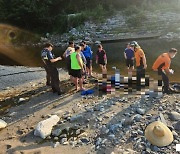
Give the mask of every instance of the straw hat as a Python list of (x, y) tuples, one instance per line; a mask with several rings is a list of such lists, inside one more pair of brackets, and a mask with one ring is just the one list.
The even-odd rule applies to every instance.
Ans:
[(160, 147), (166, 146), (172, 143), (173, 139), (173, 135), (169, 128), (166, 125), (159, 121), (155, 121), (157, 122), (154, 122), (147, 126), (145, 132), (145, 136), (148, 141), (152, 144)]

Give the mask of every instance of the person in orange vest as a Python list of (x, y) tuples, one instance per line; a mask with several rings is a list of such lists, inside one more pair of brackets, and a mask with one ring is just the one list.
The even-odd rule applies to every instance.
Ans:
[[(137, 85), (137, 90), (141, 90), (141, 79), (144, 78), (145, 78), (145, 69), (147, 68), (146, 57), (143, 50), (141, 48), (136, 41), (134, 41), (129, 45), (134, 46), (134, 52), (136, 63), (136, 69)], [(147, 81), (146, 83), (148, 83)], [(147, 87), (147, 84), (146, 85)]]
[[(169, 52), (161, 54), (156, 60), (153, 65), (152, 68), (153, 70), (158, 72), (159, 73), (157, 74), (162, 76), (163, 85), (164, 83), (163, 89), (163, 93), (167, 93), (167, 94), (171, 93), (171, 90), (169, 84), (169, 79), (168, 74), (173, 74), (174, 72), (171, 68), (170, 70), (171, 59), (174, 58), (177, 53), (177, 49), (173, 48), (172, 47), (169, 51)], [(159, 80), (158, 83), (159, 85)]]

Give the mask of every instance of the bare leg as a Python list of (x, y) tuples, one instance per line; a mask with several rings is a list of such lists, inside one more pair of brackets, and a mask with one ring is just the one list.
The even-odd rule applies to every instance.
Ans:
[(84, 90), (83, 85), (83, 78), (79, 78), (79, 82), (80, 90)]
[(74, 78), (74, 82), (76, 90), (78, 90), (78, 78)]

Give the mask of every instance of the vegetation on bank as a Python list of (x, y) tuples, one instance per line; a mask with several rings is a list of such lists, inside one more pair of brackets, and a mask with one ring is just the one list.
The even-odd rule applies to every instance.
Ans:
[(17, 26), (34, 32), (41, 33), (52, 32), (59, 33), (63, 33), (67, 31), (71, 28), (81, 25), (86, 21), (91, 20), (97, 22), (102, 22), (105, 18), (114, 14), (114, 12), (119, 11), (119, 10), (125, 12), (123, 13), (127, 18), (127, 23), (130, 25), (139, 26), (142, 21), (146, 20), (146, 16), (144, 12), (147, 11), (151, 11), (153, 12), (157, 10), (172, 11), (180, 11), (180, 0), (158, 0), (160, 1), (154, 0), (97, 0), (75, 0), (77, 1), (71, 0), (7, 0), (0, 0), (0, 22), (9, 24)]

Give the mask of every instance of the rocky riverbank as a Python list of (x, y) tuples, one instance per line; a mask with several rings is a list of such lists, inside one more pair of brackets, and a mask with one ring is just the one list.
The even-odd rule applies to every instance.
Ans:
[(141, 21), (138, 25), (136, 25), (130, 22), (132, 17), (133, 16), (127, 16), (122, 12), (117, 12), (114, 16), (107, 19), (101, 23), (89, 22), (85, 22), (85, 24), (78, 27), (73, 28), (67, 33), (62, 34), (64, 35), (57, 35), (59, 34), (53, 35), (47, 33), (46, 36), (41, 38), (41, 42), (40, 44), (47, 41), (51, 41), (56, 46), (62, 46), (66, 45), (69, 40), (73, 40), (78, 43), (82, 40), (86, 40), (89, 43), (99, 43), (103, 40), (115, 40), (120, 39), (124, 40), (132, 38), (145, 38), (151, 36), (158, 36), (163, 39), (180, 39), (180, 31), (179, 27), (180, 15), (179, 13), (160, 11), (150, 12), (146, 11), (148, 12), (144, 12), (146, 19), (142, 19), (143, 17), (139, 17)]
[[(7, 109), (4, 113), (0, 115), (0, 119), (1, 119), (8, 123), (6, 127), (0, 131), (0, 146), (2, 154), (7, 153), (23, 154), (38, 153), (46, 154), (51, 153), (59, 153), (68, 154), (72, 153), (87, 154), (101, 154), (141, 153), (145, 154), (148, 153), (152, 154), (161, 153), (176, 153), (176, 144), (180, 143), (180, 107), (179, 103), (180, 99), (180, 94), (166, 95), (162, 97), (154, 98), (127, 95), (120, 97), (115, 97), (112, 95), (99, 96), (95, 83), (91, 83), (89, 88), (93, 88), (96, 92), (92, 95), (86, 96), (82, 96), (78, 93), (71, 92), (67, 90), (65, 95), (60, 96), (56, 95), (51, 92), (49, 87), (46, 87), (44, 79), (35, 79), (24, 85), (19, 85), (14, 88), (14, 91), (22, 90), (14, 95), (10, 95), (5, 99), (15, 103), (12, 107)], [(174, 136), (173, 143), (166, 147), (161, 148), (150, 144), (144, 136), (144, 132), (147, 125), (159, 119), (161, 113)], [(45, 128), (51, 131), (44, 139), (34, 135), (37, 135), (35, 131), (39, 122), (49, 119), (52, 115), (56, 115), (53, 129), (48, 127), (51, 126), (43, 122)], [(61, 84), (64, 89), (68, 89), (69, 87), (66, 74), (61, 72)], [(10, 88), (1, 90), (0, 94), (11, 93), (13, 89)]]

